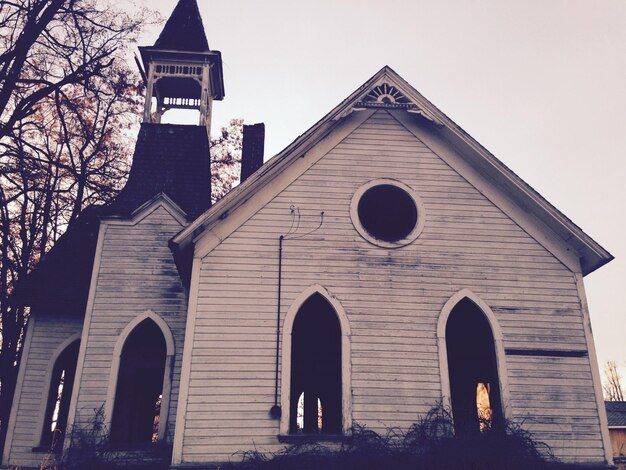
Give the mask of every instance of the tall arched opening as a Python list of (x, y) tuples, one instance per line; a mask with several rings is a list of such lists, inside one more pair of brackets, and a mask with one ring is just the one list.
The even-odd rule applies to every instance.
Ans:
[(484, 313), (474, 302), (467, 298), (463, 298), (453, 307), (446, 324), (445, 335), (450, 386), (451, 404), (455, 430), (457, 435), (483, 431), (501, 426), (503, 420), (502, 403), (494, 336), (488, 320)]
[(291, 359), (289, 432), (293, 434), (299, 433), (312, 434), (319, 433), (340, 434), (342, 429), (342, 336), (340, 323), (337, 315), (331, 304), (321, 295), (316, 293), (311, 296), (301, 305), (294, 320), (291, 335)]
[(148, 443), (157, 441), (159, 437), (159, 422), (161, 415), (161, 404), (163, 396), (163, 391), (167, 349), (165, 337), (157, 324), (152, 319), (148, 318), (139, 323), (127, 337), (121, 352), (111, 427), (111, 440), (116, 443), (133, 444)]
[(41, 441), (41, 446), (53, 450), (59, 450), (62, 446), (65, 433), (66, 435), (70, 403), (77, 365), (80, 344), (80, 340), (77, 339), (67, 346), (58, 356), (55, 361), (50, 377), (50, 382), (47, 397)]

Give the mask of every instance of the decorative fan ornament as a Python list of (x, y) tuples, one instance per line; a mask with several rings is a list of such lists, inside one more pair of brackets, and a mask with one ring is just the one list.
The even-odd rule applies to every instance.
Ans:
[(360, 101), (355, 103), (355, 109), (379, 108), (394, 109), (403, 109), (413, 113), (417, 110), (417, 106), (395, 86), (384, 82), (372, 88)]
[(388, 104), (409, 104), (410, 100), (399, 90), (395, 86), (384, 83), (373, 88), (363, 99), (364, 102), (374, 102)]
[(373, 86), (369, 91), (362, 95), (360, 99), (356, 101), (349, 107), (345, 109), (334, 117), (333, 120), (337, 120), (342, 118), (355, 111), (362, 111), (368, 109), (384, 109), (396, 111), (404, 110), (409, 113), (418, 114), (430, 121), (439, 125), (443, 125), (441, 120), (415, 102), (414, 98), (410, 98), (406, 95), (397, 87), (386, 81), (379, 81), (377, 85)]

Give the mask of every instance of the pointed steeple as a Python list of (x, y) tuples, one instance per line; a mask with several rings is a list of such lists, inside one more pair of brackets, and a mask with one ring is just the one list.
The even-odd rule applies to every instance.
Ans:
[[(213, 100), (222, 100), (224, 96), (224, 89), (221, 52), (210, 50), (196, 0), (180, 0), (153, 47), (139, 47), (146, 78), (146, 95), (144, 118), (144, 123), (160, 123), (162, 114), (170, 109), (196, 109), (200, 111), (199, 125), (205, 126), (209, 135), (211, 122)], [(156, 102), (156, 108), (153, 112), (153, 98)]]
[(154, 48), (169, 50), (197, 52), (204, 52), (210, 50), (198, 6), (196, 0), (180, 0), (165, 25), (159, 37), (154, 45)]

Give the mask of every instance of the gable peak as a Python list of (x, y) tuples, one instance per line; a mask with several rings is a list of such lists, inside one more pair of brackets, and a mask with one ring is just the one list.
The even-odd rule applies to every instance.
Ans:
[(441, 120), (430, 108), (428, 101), (392, 69), (388, 66), (384, 66), (344, 102), (345, 109), (333, 119), (340, 119), (355, 111), (361, 111), (367, 109), (377, 109), (402, 110), (419, 115), (436, 124), (443, 125)]

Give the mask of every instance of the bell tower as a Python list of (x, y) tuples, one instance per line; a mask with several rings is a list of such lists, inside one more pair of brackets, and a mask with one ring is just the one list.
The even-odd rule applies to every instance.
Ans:
[[(140, 47), (146, 85), (146, 97), (143, 121), (137, 138), (132, 164), (127, 183), (109, 208), (110, 213), (121, 216), (127, 216), (142, 205), (159, 194), (166, 194), (191, 220), (208, 209), (211, 203), (210, 132), (213, 100), (223, 100), (224, 92), (221, 52), (210, 50), (196, 0), (179, 0), (175, 8), (154, 45), (150, 47)], [(184, 109), (199, 110), (200, 116), (198, 124), (161, 124), (161, 117), (169, 109)]]
[[(196, 0), (179, 0), (153, 47), (139, 47), (145, 73), (146, 87), (146, 96), (143, 123), (160, 123), (163, 113), (171, 109), (196, 109), (200, 111), (199, 125), (205, 127), (210, 137), (213, 100), (222, 100), (224, 96), (223, 72), (220, 52), (210, 50)], [(156, 109), (153, 109), (153, 97), (156, 102)]]

